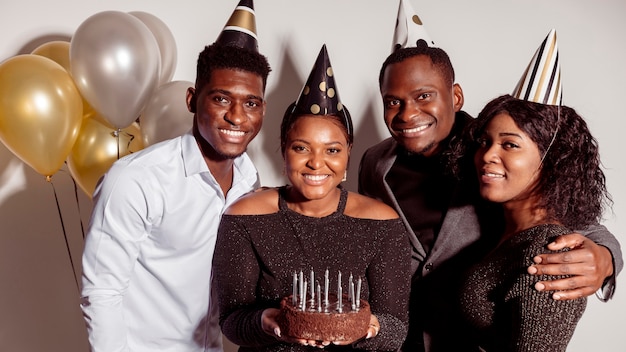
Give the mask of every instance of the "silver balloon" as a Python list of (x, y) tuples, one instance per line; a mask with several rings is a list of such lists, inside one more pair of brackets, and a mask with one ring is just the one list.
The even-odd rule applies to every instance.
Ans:
[(140, 11), (128, 12), (139, 19), (150, 29), (158, 44), (161, 58), (161, 70), (160, 74), (159, 85), (165, 84), (171, 80), (174, 74), (177, 62), (177, 48), (174, 36), (166, 24), (159, 18), (149, 13)]
[(127, 127), (138, 118), (145, 104), (158, 85), (160, 68), (160, 55), (158, 43), (148, 27), (139, 19), (126, 13), (117, 11), (104, 11), (87, 18), (77, 29), (70, 42), (70, 72), (82, 95), (96, 111), (100, 113), (110, 124), (119, 129)]
[(140, 123), (144, 145), (148, 146), (167, 139), (173, 138), (182, 134), (191, 129), (193, 122), (193, 114), (188, 111), (186, 103), (186, 94), (187, 88), (195, 86), (192, 82), (184, 81), (171, 81), (159, 87), (147, 103), (143, 112), (140, 118)]

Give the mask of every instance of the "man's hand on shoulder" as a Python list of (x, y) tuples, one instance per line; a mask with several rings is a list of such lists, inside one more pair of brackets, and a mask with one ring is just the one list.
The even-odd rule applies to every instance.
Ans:
[(535, 288), (539, 291), (554, 291), (553, 298), (557, 300), (566, 300), (575, 299), (592, 295), (602, 286), (606, 278), (613, 274), (613, 259), (610, 251), (605, 247), (597, 244), (579, 233), (574, 233), (560, 236), (553, 242), (548, 245), (549, 250), (557, 251), (570, 247), (570, 251), (546, 254), (540, 254), (533, 258), (534, 264), (528, 268), (528, 273), (534, 275), (571, 275), (571, 277), (556, 280), (536, 282)]

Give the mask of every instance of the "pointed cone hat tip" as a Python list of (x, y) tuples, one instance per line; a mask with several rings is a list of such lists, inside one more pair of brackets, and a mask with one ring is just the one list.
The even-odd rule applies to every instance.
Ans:
[(538, 48), (516, 86), (512, 94), (515, 98), (532, 102), (549, 105), (561, 105), (562, 99), (562, 94), (560, 64), (556, 34), (556, 30), (552, 29)]

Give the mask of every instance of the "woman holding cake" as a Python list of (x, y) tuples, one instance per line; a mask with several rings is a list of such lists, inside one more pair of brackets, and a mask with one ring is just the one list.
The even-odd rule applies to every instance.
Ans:
[[(306, 84), (296, 102), (288, 107), (281, 125), (281, 149), (285, 163), (285, 172), (291, 184), (281, 187), (263, 189), (245, 196), (227, 210), (221, 221), (214, 257), (214, 277), (217, 289), (222, 332), (231, 341), (240, 346), (240, 351), (300, 351), (315, 347), (344, 350), (392, 351), (400, 348), (407, 332), (410, 279), (410, 251), (405, 227), (394, 210), (378, 201), (343, 189), (340, 184), (345, 178), (353, 137), (353, 128), (349, 113), (339, 100), (327, 51), (323, 46)], [(281, 309), (281, 301), (294, 311), (326, 321), (334, 316), (350, 321), (369, 307), (371, 314), (366, 314), (364, 329), (355, 333), (350, 331), (352, 323), (344, 328), (334, 328), (325, 335), (287, 336), (289, 332), (325, 327), (289, 327)]]

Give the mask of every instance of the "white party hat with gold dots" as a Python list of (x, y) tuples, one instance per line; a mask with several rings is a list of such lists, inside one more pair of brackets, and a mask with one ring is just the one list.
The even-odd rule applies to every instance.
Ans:
[(429, 37), (420, 18), (410, 4), (408, 0), (400, 0), (397, 18), (392, 45), (392, 52), (400, 48), (415, 47), (420, 39), (425, 41), (429, 46), (433, 46), (434, 42)]

